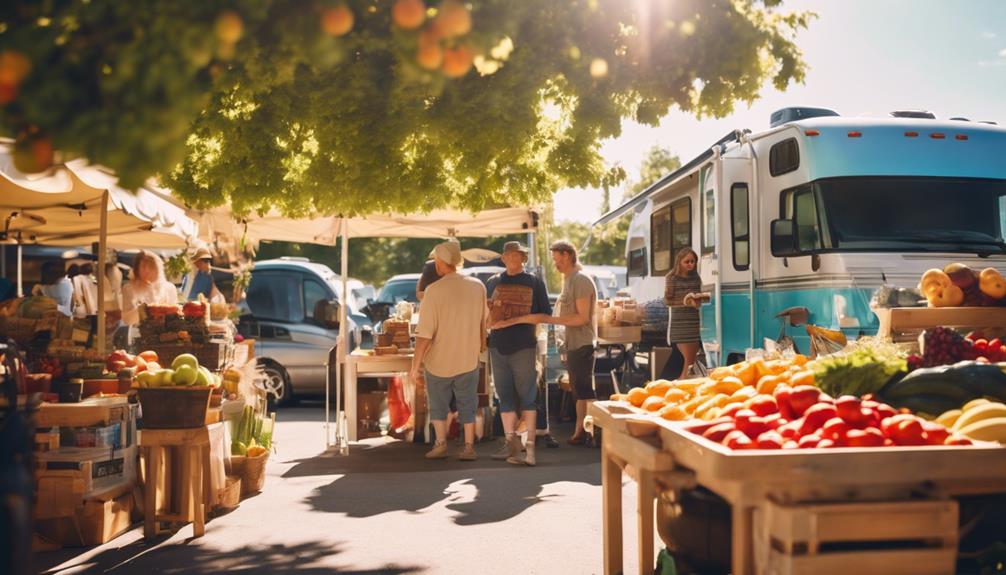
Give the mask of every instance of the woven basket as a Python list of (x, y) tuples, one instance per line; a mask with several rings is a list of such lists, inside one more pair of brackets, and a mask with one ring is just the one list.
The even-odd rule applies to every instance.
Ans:
[(240, 477), (230, 475), (226, 477), (226, 486), (218, 490), (217, 505), (221, 508), (230, 509), (238, 506), (241, 494), (241, 487), (242, 481)]
[(240, 478), (241, 482), (240, 493), (242, 498), (262, 490), (266, 475), (265, 470), (269, 455), (269, 452), (257, 457), (235, 456), (231, 456), (231, 474)]

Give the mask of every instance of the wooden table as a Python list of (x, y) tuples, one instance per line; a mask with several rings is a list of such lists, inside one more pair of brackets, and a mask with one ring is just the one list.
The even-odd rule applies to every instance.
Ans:
[(357, 441), (357, 384), (359, 375), (366, 375), (374, 377), (384, 374), (408, 373), (411, 369), (413, 354), (386, 355), (378, 356), (367, 352), (370, 350), (356, 350), (346, 357), (345, 384), (345, 410), (348, 423), (348, 441)]
[(617, 403), (600, 401), (588, 407), (594, 424), (605, 429), (602, 453), (604, 552), (605, 574), (622, 572), (621, 475), (622, 469), (637, 479), (639, 494), (639, 572), (650, 573), (653, 565), (655, 498), (661, 490), (688, 488), (701, 484), (727, 501), (732, 506), (732, 572), (736, 575), (755, 574), (754, 541), (754, 513), (771, 501), (783, 504), (822, 501), (888, 501), (904, 499), (913, 493), (925, 493), (944, 498), (967, 495), (1006, 493), (1006, 448), (995, 446), (940, 446), (862, 449), (815, 449), (776, 451), (753, 450), (738, 453), (686, 431), (683, 424), (635, 414)]

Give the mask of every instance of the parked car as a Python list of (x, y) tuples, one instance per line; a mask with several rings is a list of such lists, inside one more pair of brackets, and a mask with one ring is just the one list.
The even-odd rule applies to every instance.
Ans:
[(620, 286), (618, 276), (611, 268), (614, 266), (603, 266), (583, 265), (583, 272), (594, 280), (598, 299), (610, 299), (616, 296)]
[(460, 274), (477, 278), (485, 285), (491, 277), (495, 275), (506, 271), (506, 267), (496, 266), (474, 266), (464, 268), (459, 271)]
[(413, 303), (418, 303), (418, 299), (416, 296), (416, 287), (420, 278), (421, 274), (415, 273), (401, 274), (389, 278), (380, 291), (376, 300), (378, 302), (396, 304), (402, 301), (407, 301)]
[[(339, 311), (342, 280), (327, 266), (300, 258), (281, 258), (256, 262), (243, 305), (244, 312), (237, 328), (244, 337), (256, 339), (255, 353), (267, 376), (266, 390), (271, 399), (278, 404), (288, 403), (297, 395), (324, 393), (327, 360), (330, 351), (337, 343), (339, 335)], [(350, 350), (373, 344), (368, 321), (351, 299), (347, 312)]]

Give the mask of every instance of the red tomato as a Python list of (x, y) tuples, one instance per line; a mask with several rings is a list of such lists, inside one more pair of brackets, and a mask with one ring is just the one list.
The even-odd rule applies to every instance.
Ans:
[(930, 445), (942, 445), (949, 438), (949, 430), (944, 426), (938, 423), (926, 421), (922, 424), (925, 431), (926, 442)]
[(880, 428), (883, 432), (885, 436), (894, 438), (895, 430), (900, 423), (904, 421), (909, 421), (915, 418), (913, 415), (907, 414), (897, 414), (883, 419)]
[(821, 431), (822, 437), (838, 442), (844, 439), (845, 435), (850, 428), (850, 426), (840, 417), (835, 417), (830, 419), (822, 426)]
[(760, 435), (757, 439), (756, 445), (758, 449), (782, 449), (783, 445), (786, 441), (777, 431), (771, 430)]
[(888, 417), (891, 417), (899, 413), (892, 407), (886, 404), (879, 404), (875, 409), (875, 410), (881, 422), (882, 420)]
[(969, 438), (955, 434), (950, 436), (945, 440), (944, 445), (973, 445), (973, 442)]
[(856, 429), (849, 430), (846, 435), (846, 441), (850, 447), (879, 447), (883, 445), (885, 438), (882, 432), (878, 429), (871, 427), (862, 430)]
[(735, 424), (731, 422), (724, 422), (709, 428), (702, 435), (706, 438), (715, 442), (721, 442), (727, 435), (729, 433), (736, 430)]
[(750, 403), (749, 408), (760, 416), (765, 416), (779, 412), (779, 408), (776, 399), (770, 395), (762, 394), (753, 398)]
[(762, 419), (768, 427), (768, 428), (774, 430), (789, 422), (778, 413), (774, 413), (763, 417)]
[(801, 418), (780, 426), (777, 430), (785, 439), (797, 439), (800, 435), (799, 431), (803, 423), (803, 419)]
[(835, 401), (835, 405), (838, 416), (852, 427), (857, 427), (864, 422), (866, 415), (863, 413), (862, 402), (859, 398), (849, 395), (840, 397)]
[(756, 416), (749, 418), (736, 420), (736, 425), (737, 429), (745, 433), (749, 438), (754, 439), (758, 437), (763, 433), (771, 429), (765, 418)]
[(821, 439), (817, 446), (819, 448), (831, 448), (837, 446), (836, 442), (831, 439), (825, 438), (826, 439)]
[(744, 407), (741, 403), (734, 403), (728, 405), (721, 410), (720, 414), (720, 418), (728, 417), (732, 420), (738, 411)]
[(904, 419), (895, 424), (891, 438), (896, 444), (906, 446), (913, 446), (926, 445), (927, 441), (921, 419), (911, 415), (912, 419)]
[(722, 423), (733, 423), (733, 417), (721, 417), (716, 419), (686, 427), (686, 430), (699, 435), (703, 435), (707, 430)]
[(817, 446), (821, 440), (821, 436), (811, 433), (813, 434), (805, 435), (799, 439), (798, 444), (799, 448), (813, 448)]
[(796, 419), (797, 415), (793, 411), (790, 403), (792, 388), (785, 384), (780, 384), (774, 389), (773, 396), (775, 397), (779, 410), (783, 417), (789, 420)]
[(794, 414), (801, 416), (811, 407), (817, 403), (821, 395), (821, 391), (815, 387), (807, 385), (801, 385), (793, 389), (789, 398), (789, 404)]
[(798, 442), (791, 439), (785, 441), (782, 447), (782, 449), (786, 450), (791, 449), (795, 449), (799, 448), (799, 446)]
[(819, 429), (829, 420), (837, 416), (836, 408), (832, 405), (828, 404), (816, 404), (807, 409), (804, 415), (804, 422), (800, 429), (801, 434), (805, 435)]
[(740, 431), (735, 430), (728, 433), (721, 443), (731, 449), (751, 449), (755, 447), (754, 441), (749, 437)]

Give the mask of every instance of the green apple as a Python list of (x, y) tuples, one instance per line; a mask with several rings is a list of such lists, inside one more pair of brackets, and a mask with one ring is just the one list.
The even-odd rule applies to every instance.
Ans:
[(163, 369), (157, 372), (158, 378), (158, 385), (162, 387), (169, 387), (174, 385), (174, 377), (175, 371), (171, 369)]
[(159, 382), (159, 377), (156, 372), (145, 371), (136, 375), (135, 378), (140, 387), (155, 387)]
[(198, 378), (199, 374), (198, 370), (186, 364), (181, 364), (175, 371), (172, 379), (174, 384), (180, 386), (191, 386), (195, 384)]
[(171, 368), (176, 370), (183, 365), (189, 365), (195, 370), (199, 369), (199, 364), (197, 359), (194, 355), (190, 354), (180, 354), (173, 360)]
[(200, 366), (198, 369), (198, 372), (195, 385), (200, 386), (210, 386), (214, 384), (214, 379), (210, 371), (204, 366)]

